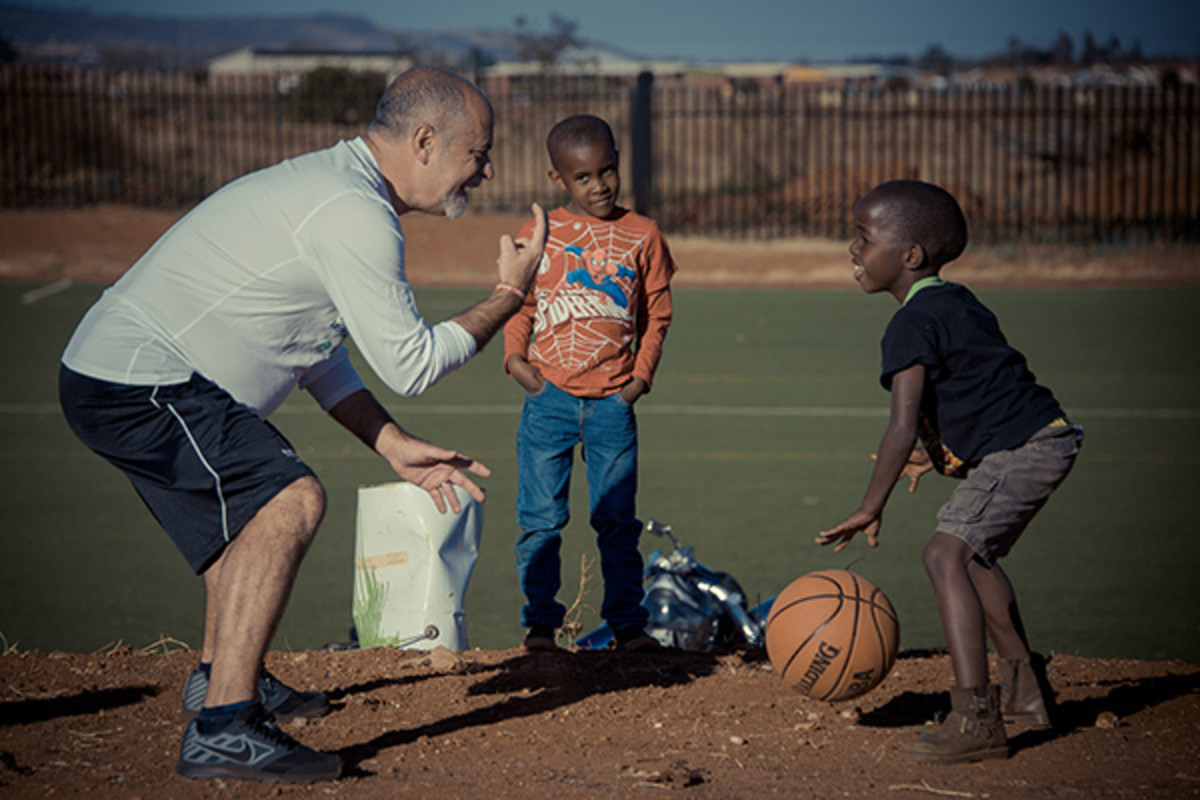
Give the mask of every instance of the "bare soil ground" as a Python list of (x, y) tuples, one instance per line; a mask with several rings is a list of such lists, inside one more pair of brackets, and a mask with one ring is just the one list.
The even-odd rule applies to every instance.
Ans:
[[(1052, 656), (1050, 679), (1060, 702), (1054, 731), (1012, 730), (1010, 759), (971, 765), (931, 767), (903, 761), (898, 751), (918, 730), (944, 715), (952, 670), (944, 653), (905, 653), (879, 689), (839, 706), (813, 701), (785, 687), (760, 654), (705, 655), (672, 653), (636, 656), (604, 651), (529, 655), (520, 651), (418, 651), (271, 652), (267, 665), (291, 685), (330, 692), (335, 710), (325, 718), (286, 728), (310, 746), (339, 751), (349, 770), (335, 784), (277, 786), (231, 781), (189, 782), (173, 775), (182, 728), (177, 720), (182, 684), (198, 657), (165, 644), (142, 651), (121, 646), (97, 653), (23, 653), (12, 648), (0, 655), (0, 795), (7, 797), (175, 797), (346, 796), (366, 798), (565, 798), (660, 797), (666, 792), (699, 798), (868, 798), (945, 797), (1026, 800), (1030, 798), (1200, 798), (1200, 665)], [(0, 279), (110, 283), (179, 216), (120, 207), (61, 212), (0, 211)], [(1198, 285), (1200, 274), (1195, 248), (1091, 251), (1064, 249), (971, 251), (951, 276), (976, 285)], [(679, 286), (851, 286), (845, 245), (822, 242), (731, 243), (679, 238), (671, 243), (681, 266)], [(425, 285), (488, 285), (498, 236), (519, 226), (515, 217), (469, 217), (453, 223), (417, 217), (406, 219), (413, 281)]]
[(906, 762), (897, 752), (918, 729), (943, 713), (951, 666), (943, 654), (905, 654), (879, 689), (839, 706), (810, 700), (783, 686), (766, 661), (747, 655), (575, 653), (527, 654), (520, 651), (369, 651), (271, 653), (270, 669), (296, 687), (327, 690), (336, 703), (330, 716), (285, 729), (308, 745), (340, 752), (349, 773), (337, 783), (281, 787), (236, 781), (188, 781), (173, 775), (182, 729), (177, 720), (182, 684), (197, 659), (193, 653), (154, 654), (124, 648), (97, 654), (27, 653), (0, 656), (0, 796), (174, 797), (345, 796), (359, 798), (581, 798), (660, 797), (669, 792), (697, 798), (897, 798), (928, 796), (1014, 800), (1037, 798), (1179, 798), (1200, 796), (1200, 665), (1053, 657), (1051, 679), (1061, 701), (1054, 731), (1012, 731), (1010, 759), (955, 766), (928, 766)]
[[(179, 212), (106, 206), (71, 210), (0, 210), (0, 279), (111, 283), (179, 217)], [(972, 248), (945, 272), (949, 278), (972, 285), (1200, 285), (1200, 247), (1144, 245), (1136, 248), (1115, 246), (1097, 247), (1008, 246)], [(669, 237), (680, 270), (674, 284), (681, 287), (714, 286), (787, 287), (853, 287), (846, 242), (810, 239), (733, 241), (693, 237)], [(453, 221), (411, 213), (403, 218), (407, 241), (410, 279), (417, 285), (484, 286), (495, 280), (494, 263), (499, 235), (516, 232), (523, 219), (505, 215), (472, 215)]]

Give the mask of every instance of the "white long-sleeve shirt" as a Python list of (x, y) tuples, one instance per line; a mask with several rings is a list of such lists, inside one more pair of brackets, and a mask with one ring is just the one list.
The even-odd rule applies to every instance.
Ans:
[(362, 386), (342, 343), (351, 335), (368, 363), (390, 389), (408, 397), (420, 393), (475, 354), (476, 340), (457, 323), (447, 321), (430, 326), (421, 318), (406, 277), (404, 237), (385, 182), (366, 143), (359, 138), (289, 160), (234, 181), (205, 200), (172, 227), (85, 315), (63, 353), (63, 364), (81, 374), (115, 383), (160, 385), (185, 381), (197, 371), (266, 418), (297, 385), (308, 390), (326, 410)]

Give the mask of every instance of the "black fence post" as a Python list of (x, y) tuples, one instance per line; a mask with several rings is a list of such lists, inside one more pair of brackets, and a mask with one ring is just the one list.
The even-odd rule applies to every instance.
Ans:
[(651, 99), (654, 79), (652, 73), (644, 71), (638, 75), (636, 87), (633, 94), (631, 121), (632, 155), (631, 160), (634, 210), (640, 214), (648, 214), (650, 209), (650, 197), (652, 189), (652, 176)]

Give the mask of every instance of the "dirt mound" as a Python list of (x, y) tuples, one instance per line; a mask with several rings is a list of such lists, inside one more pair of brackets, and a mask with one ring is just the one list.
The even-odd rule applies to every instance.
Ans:
[[(110, 284), (180, 217), (179, 212), (116, 206), (103, 206), (68, 210), (0, 210), (0, 279), (48, 282), (65, 279)], [(1195, 246), (1145, 246), (1135, 248), (1111, 247), (1099, 248), (1033, 246), (972, 249), (946, 271), (947, 277), (973, 285), (1200, 285), (1200, 259)], [(736, 241), (672, 236), (669, 243), (680, 266), (676, 286), (853, 287), (846, 242), (810, 239)], [(518, 232), (522, 218), (504, 215), (470, 214), (454, 222), (417, 213), (402, 218), (408, 245), (409, 275), (416, 286), (485, 286), (495, 280), (494, 264), (499, 235)]]
[(1177, 662), (1133, 662), (1053, 655), (1050, 677), (1060, 700), (1055, 731), (1012, 731), (1012, 758), (973, 765), (929, 767), (902, 760), (898, 750), (923, 725), (943, 714), (951, 665), (943, 654), (905, 653), (881, 687), (856, 701), (835, 705), (809, 700), (783, 686), (767, 661), (751, 655), (575, 653), (527, 654), (520, 651), (371, 651), (270, 653), (269, 669), (296, 687), (327, 691), (335, 710), (322, 719), (286, 726), (290, 734), (312, 746), (340, 752), (349, 774), (335, 784), (280, 787), (236, 781), (191, 782), (173, 775), (182, 728), (178, 720), (181, 686), (197, 659), (193, 652), (154, 654), (121, 647), (98, 654), (12, 653), (0, 656), (0, 793), (7, 797), (83, 796), (170, 797), (348, 796), (358, 798), (556, 798), (661, 797), (664, 789), (699, 798), (815, 797), (892, 798), (931, 796), (1025, 800), (1042, 797), (1129, 798), (1200, 796), (1200, 666)]

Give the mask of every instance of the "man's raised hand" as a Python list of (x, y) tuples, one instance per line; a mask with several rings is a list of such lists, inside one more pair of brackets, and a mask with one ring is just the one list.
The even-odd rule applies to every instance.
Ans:
[(543, 254), (547, 235), (548, 225), (546, 212), (537, 202), (530, 207), (534, 217), (534, 227), (530, 236), (515, 238), (507, 234), (500, 236), (500, 254), (497, 260), (499, 280), (517, 287), (522, 291), (527, 291)]

